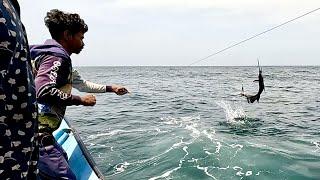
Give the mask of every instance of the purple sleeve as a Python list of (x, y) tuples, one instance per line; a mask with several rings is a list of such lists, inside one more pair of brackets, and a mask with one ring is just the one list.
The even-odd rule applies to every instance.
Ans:
[(68, 61), (58, 57), (52, 56), (46, 56), (42, 61), (38, 69), (37, 74), (35, 78), (36, 92), (38, 102), (41, 103), (58, 104), (64, 106), (77, 105), (81, 105), (81, 98), (78, 96), (66, 93), (65, 93), (59, 89), (63, 86), (71, 83), (69, 82), (70, 68), (71, 64)]

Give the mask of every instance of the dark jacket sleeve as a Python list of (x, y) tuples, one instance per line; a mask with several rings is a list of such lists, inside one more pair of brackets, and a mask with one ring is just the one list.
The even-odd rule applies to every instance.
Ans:
[(69, 80), (70, 70), (71, 63), (64, 59), (58, 57), (52, 56), (47, 56), (42, 59), (38, 69), (37, 74), (35, 78), (36, 91), (37, 99), (39, 103), (57, 104), (64, 106), (77, 105), (81, 105), (81, 98), (78, 96), (70, 94), (64, 92), (58, 89), (68, 84), (70, 84)]

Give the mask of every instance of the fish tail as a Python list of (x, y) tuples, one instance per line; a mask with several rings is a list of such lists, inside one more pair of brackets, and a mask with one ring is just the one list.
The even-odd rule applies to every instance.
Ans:
[(251, 103), (255, 102), (258, 98), (256, 94), (255, 96), (248, 97), (248, 98), (250, 102)]

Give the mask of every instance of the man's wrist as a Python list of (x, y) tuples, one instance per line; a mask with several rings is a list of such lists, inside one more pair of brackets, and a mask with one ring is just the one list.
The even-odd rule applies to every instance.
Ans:
[(80, 96), (74, 95), (72, 95), (72, 104), (75, 105), (81, 105), (82, 104), (82, 100)]
[(114, 92), (112, 86), (106, 86), (106, 92)]

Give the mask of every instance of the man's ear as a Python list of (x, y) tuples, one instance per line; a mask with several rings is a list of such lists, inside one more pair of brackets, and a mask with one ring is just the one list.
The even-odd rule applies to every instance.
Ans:
[(69, 30), (66, 30), (63, 32), (63, 36), (65, 40), (70, 40), (72, 37), (72, 35), (70, 31)]

